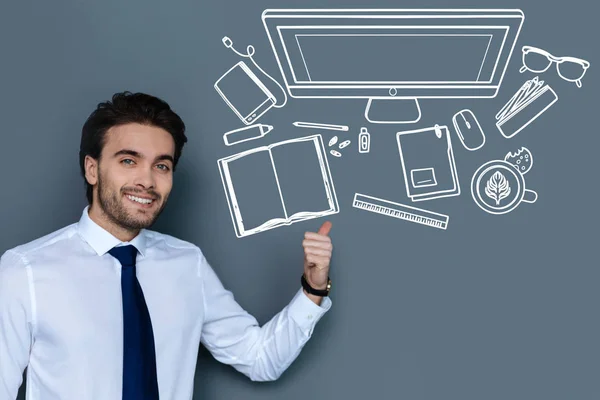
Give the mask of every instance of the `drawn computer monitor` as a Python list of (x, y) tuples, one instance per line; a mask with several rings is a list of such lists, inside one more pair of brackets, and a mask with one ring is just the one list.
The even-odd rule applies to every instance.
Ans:
[[(496, 96), (518, 37), (524, 18), (521, 10), (467, 10), (345, 9), (299, 10), (266, 9), (261, 16), (289, 95), (295, 98), (366, 98), (365, 119), (375, 123), (404, 123), (417, 122), (422, 115), (417, 98), (490, 98)], [(391, 104), (393, 112), (390, 118), (376, 119), (376, 108), (389, 109)]]

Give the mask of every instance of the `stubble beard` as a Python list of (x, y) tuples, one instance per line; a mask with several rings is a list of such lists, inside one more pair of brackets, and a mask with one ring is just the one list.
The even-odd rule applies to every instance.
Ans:
[[(154, 224), (166, 206), (167, 200), (166, 196), (160, 206), (152, 215), (148, 214), (140, 214), (136, 216), (131, 215), (122, 202), (123, 195), (119, 193), (110, 190), (109, 186), (103, 184), (102, 174), (98, 173), (98, 198), (100, 207), (103, 212), (111, 222), (129, 231), (136, 231), (148, 228)], [(154, 201), (160, 201), (160, 198)]]

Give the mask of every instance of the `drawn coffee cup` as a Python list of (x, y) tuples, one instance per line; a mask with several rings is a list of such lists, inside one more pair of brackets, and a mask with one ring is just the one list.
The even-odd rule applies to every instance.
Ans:
[(521, 202), (532, 203), (536, 201), (538, 196), (536, 192), (532, 190), (526, 189), (524, 177), (511, 163), (503, 160), (492, 160), (482, 165), (474, 174), (471, 183), (471, 191), (473, 199), (478, 206), (485, 211), (492, 214), (505, 214), (515, 209)]

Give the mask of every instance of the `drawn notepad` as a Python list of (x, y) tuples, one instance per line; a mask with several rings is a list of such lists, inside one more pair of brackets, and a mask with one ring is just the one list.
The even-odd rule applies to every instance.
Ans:
[(217, 160), (235, 231), (237, 237), (243, 237), (286, 225), (339, 212), (339, 208), (323, 142), (321, 135), (314, 135), (280, 142), (267, 146), (259, 147)]
[(408, 131), (398, 132), (396, 136), (402, 165), (407, 195), (413, 202), (460, 195), (460, 187), (448, 127), (436, 125), (433, 127)]

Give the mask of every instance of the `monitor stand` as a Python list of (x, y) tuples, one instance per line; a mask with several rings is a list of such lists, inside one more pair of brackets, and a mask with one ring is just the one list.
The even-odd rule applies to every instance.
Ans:
[(414, 123), (419, 121), (421, 117), (421, 112), (418, 100), (415, 98), (369, 98), (365, 111), (365, 117), (370, 123), (385, 124), (401, 124)]

